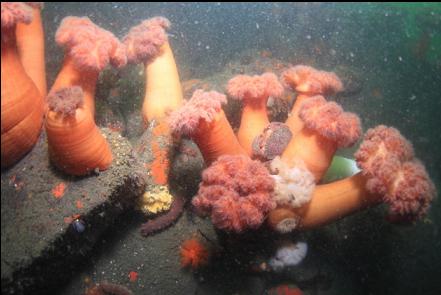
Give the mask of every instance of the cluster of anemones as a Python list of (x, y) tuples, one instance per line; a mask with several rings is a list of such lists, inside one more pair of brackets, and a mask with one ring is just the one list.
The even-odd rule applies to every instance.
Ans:
[[(113, 156), (109, 145), (95, 123), (95, 93), (98, 76), (109, 64), (118, 68), (123, 67), (128, 61), (132, 63), (144, 62), (147, 74), (146, 93), (144, 98), (143, 115), (145, 123), (155, 120), (159, 121), (166, 116), (166, 113), (179, 107), (182, 99), (182, 93), (176, 67), (165, 29), (170, 26), (169, 20), (161, 17), (150, 18), (132, 29), (121, 43), (112, 33), (97, 26), (88, 17), (67, 17), (63, 19), (55, 35), (56, 43), (64, 48), (65, 54), (63, 65), (47, 96), (44, 50), (44, 39), (40, 11), (43, 7), (42, 3), (1, 2), (2, 52), (2, 116), (1, 120), (2, 132), (1, 155), (3, 167), (10, 167), (21, 159), (36, 143), (43, 124), (46, 129), (50, 159), (52, 163), (65, 173), (73, 175), (84, 175), (94, 171), (107, 169), (112, 163)], [(154, 179), (164, 184), (168, 168), (167, 153), (164, 146), (155, 141), (152, 148), (159, 159), (155, 159), (151, 166)], [(157, 128), (158, 137), (171, 137), (167, 128)]]
[[(362, 134), (361, 124), (357, 115), (345, 111), (335, 102), (328, 101), (324, 98), (343, 90), (343, 85), (336, 74), (301, 65), (290, 68), (282, 73), (281, 84), (274, 74), (268, 73), (258, 76), (239, 75), (228, 82), (227, 89), (229, 96), (244, 102), (240, 126), (236, 137), (222, 109), (222, 104), (226, 102), (226, 95), (213, 91), (196, 90), (192, 98), (170, 116), (170, 126), (175, 134), (190, 137), (198, 144), (208, 168), (203, 172), (199, 191), (192, 203), (200, 215), (209, 216), (216, 227), (223, 230), (237, 232), (258, 228), (266, 218), (270, 227), (282, 233), (298, 228), (311, 228), (331, 222), (362, 208), (383, 202), (388, 203), (393, 219), (415, 220), (425, 214), (435, 193), (433, 185), (423, 166), (413, 158), (411, 146), (395, 129), (382, 126), (369, 130), (356, 156), (357, 162), (362, 171), (356, 175), (328, 184), (318, 184), (329, 167), (337, 149), (353, 146)], [(297, 92), (297, 98), (285, 124), (268, 122), (267, 101), (270, 97), (277, 98), (283, 94), (282, 85)], [(269, 149), (270, 171), (260, 162), (251, 158), (264, 160), (266, 144)], [(278, 149), (268, 144), (265, 140), (277, 141)], [(279, 150), (279, 156), (275, 157), (274, 150)]]
[[(282, 72), (281, 81), (272, 73), (255, 76), (240, 75), (228, 81), (227, 90), (229, 96), (242, 101), (243, 108), (240, 126), (236, 137), (222, 109), (227, 97), (219, 92), (196, 90), (190, 100), (182, 106), (182, 91), (176, 66), (166, 33), (170, 21), (161, 17), (152, 18), (131, 29), (122, 43), (111, 33), (97, 26), (87, 17), (65, 17), (56, 33), (56, 42), (66, 50), (63, 65), (46, 99), (46, 87), (43, 33), (40, 14), (41, 5), (1, 2), (2, 50), (2, 113), (1, 122), (2, 140), (1, 149), (2, 167), (8, 167), (20, 160), (36, 143), (44, 121), (51, 161), (60, 169), (69, 174), (82, 175), (109, 168), (113, 157), (109, 145), (95, 123), (95, 89), (99, 73), (109, 64), (119, 68), (128, 63), (144, 63), (147, 80), (142, 114), (145, 122), (156, 122), (151, 149), (155, 155), (150, 166), (155, 181), (161, 185), (166, 184), (169, 165), (166, 141), (171, 140), (171, 132), (191, 137), (198, 145), (209, 168), (205, 171), (199, 193), (193, 201), (199, 213), (211, 216), (215, 225), (221, 229), (239, 232), (256, 228), (266, 219), (272, 228), (284, 232), (301, 227), (306, 228), (321, 225), (342, 217), (361, 208), (384, 201), (390, 205), (390, 215), (393, 220), (415, 220), (425, 214), (435, 193), (434, 187), (422, 164), (414, 158), (411, 146), (395, 129), (381, 126), (368, 131), (356, 157), (362, 172), (340, 181), (324, 185), (317, 185), (329, 167), (337, 148), (352, 146), (362, 134), (360, 121), (356, 115), (346, 112), (335, 102), (329, 102), (324, 98), (343, 90), (343, 84), (335, 74), (300, 65)], [(267, 99), (281, 97), (284, 86), (297, 92), (297, 98), (285, 124), (270, 124), (267, 113)], [(270, 165), (273, 175), (259, 162), (250, 158), (274, 160)], [(168, 121), (168, 113), (178, 109)]]

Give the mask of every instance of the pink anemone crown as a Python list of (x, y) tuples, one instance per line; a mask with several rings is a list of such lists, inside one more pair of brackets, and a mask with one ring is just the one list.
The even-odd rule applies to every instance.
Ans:
[(397, 129), (382, 125), (369, 129), (364, 136), (363, 141), (355, 155), (357, 164), (362, 170), (364, 175), (368, 176), (367, 188), (371, 191), (382, 194), (387, 193), (389, 184), (394, 180), (396, 171), (400, 169), (402, 163), (411, 160), (414, 156), (413, 148), (411, 143), (405, 139)]
[(246, 156), (242, 155), (226, 155), (222, 156), (203, 172), (202, 179), (197, 196), (193, 199), (192, 203), (200, 215), (211, 215), (212, 222), (217, 228), (228, 231), (232, 231), (240, 233), (248, 229), (256, 229), (261, 225), (267, 213), (276, 206), (272, 198), (272, 194), (274, 189), (274, 181), (267, 170), (261, 162), (253, 160)]
[(364, 174), (370, 178), (367, 184), (368, 188), (372, 191), (380, 193), (386, 193), (388, 184), (392, 182), (395, 176), (395, 171), (401, 168), (401, 164), (414, 158), (414, 152), (412, 144), (405, 138), (401, 134), (398, 130), (392, 127), (381, 125), (376, 127), (369, 129), (364, 136), (363, 141), (355, 155), (358, 166), (362, 169)]
[(87, 17), (65, 17), (62, 21), (56, 33), (56, 43), (64, 47), (72, 59), (76, 67), (80, 70), (102, 71), (109, 63), (116, 67), (123, 67), (127, 62), (126, 50), (124, 46), (112, 33), (97, 26)]
[(436, 193), (435, 187), (422, 164), (418, 161), (414, 160), (402, 164), (396, 174), (395, 181), (391, 184), (389, 189), (384, 198), (389, 205), (389, 213), (393, 216), (397, 216), (401, 219), (412, 221), (416, 220), (422, 217), (426, 214), (433, 199)]
[(47, 97), (49, 109), (60, 114), (64, 116), (74, 116), (77, 108), (81, 107), (84, 102), (83, 92), (81, 86), (72, 86), (70, 87), (65, 87), (50, 93)]
[(129, 33), (124, 37), (123, 42), (127, 49), (127, 55), (129, 63), (137, 64), (143, 62), (147, 62), (153, 59), (160, 54), (160, 48), (168, 39), (166, 31), (170, 26), (169, 20), (163, 17), (155, 17), (144, 21), (140, 24), (130, 29)]
[(216, 91), (205, 91), (201, 89), (197, 89), (193, 94), (191, 99), (185, 103), (182, 107), (171, 114), (169, 122), (170, 123), (170, 127), (174, 134), (180, 135), (191, 136), (195, 131), (201, 122), (202, 121), (209, 123), (214, 120), (216, 116), (222, 109), (221, 105), (227, 102), (226, 96)]
[(1, 2), (1, 24), (2, 30), (7, 29), (14, 27), (17, 23), (21, 22), (27, 24), (29, 24), (32, 20), (32, 9), (27, 5), (22, 2)]
[(436, 194), (435, 188), (423, 165), (418, 160), (414, 159), (414, 151), (411, 143), (403, 137), (397, 129), (381, 125), (367, 131), (363, 141), (359, 149), (355, 154), (356, 159), (358, 166), (362, 168), (363, 172), (368, 178), (366, 186), (371, 193), (382, 194), (384, 201), (390, 205), (389, 212), (392, 221), (414, 221), (420, 218), (426, 214), (430, 203)]
[(334, 102), (327, 102), (322, 96), (318, 95), (309, 99), (302, 104), (299, 115), (305, 124), (306, 127), (317, 132), (324, 137), (335, 142), (338, 147), (350, 147), (358, 140), (362, 132), (360, 120), (357, 115), (348, 112), (344, 112), (340, 105)]
[(392, 127), (389, 127), (382, 125), (377, 126), (377, 127), (369, 129), (364, 136), (363, 142), (355, 155), (355, 157), (360, 168), (371, 173), (372, 174), (378, 167), (383, 166), (386, 161), (391, 158), (396, 158), (397, 161), (402, 162), (410, 160), (414, 157), (414, 152), (412, 144), (405, 138), (401, 134), (398, 130)]
[(335, 94), (343, 90), (343, 84), (335, 73), (317, 70), (309, 66), (302, 65), (298, 65), (288, 69), (282, 73), (281, 79), (285, 86), (302, 93), (315, 94), (330, 95)]
[(278, 80), (277, 76), (272, 73), (266, 73), (262, 75), (249, 76), (247, 75), (239, 75), (229, 80), (227, 87), (227, 91), (230, 96), (235, 99), (242, 100), (248, 100), (253, 101), (262, 99), (266, 99), (270, 96), (275, 97), (280, 97), (283, 93), (283, 86)]

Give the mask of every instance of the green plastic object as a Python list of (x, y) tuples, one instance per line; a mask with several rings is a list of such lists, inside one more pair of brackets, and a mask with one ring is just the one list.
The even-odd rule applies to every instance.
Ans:
[(346, 158), (341, 156), (334, 156), (330, 166), (322, 179), (321, 183), (329, 183), (341, 179), (351, 176), (359, 172), (361, 170), (357, 166), (355, 160)]

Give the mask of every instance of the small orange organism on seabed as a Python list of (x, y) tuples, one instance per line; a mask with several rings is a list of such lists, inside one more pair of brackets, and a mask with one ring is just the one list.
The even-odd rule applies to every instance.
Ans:
[(196, 238), (192, 238), (187, 240), (182, 243), (180, 252), (181, 258), (181, 265), (184, 269), (184, 267), (189, 267), (194, 270), (200, 268), (208, 263), (209, 253), (205, 245), (204, 245)]

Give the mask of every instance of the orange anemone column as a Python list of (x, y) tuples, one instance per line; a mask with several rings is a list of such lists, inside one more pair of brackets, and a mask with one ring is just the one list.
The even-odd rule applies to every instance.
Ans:
[(258, 76), (239, 75), (231, 79), (227, 84), (228, 94), (233, 98), (242, 101), (243, 107), (240, 127), (237, 135), (239, 142), (248, 154), (251, 157), (253, 153), (253, 140), (262, 133), (269, 123), (267, 112), (267, 101), (269, 97), (278, 98), (283, 94), (283, 88), (274, 74), (270, 73), (265, 73), (265, 74)]
[(181, 106), (183, 101), (182, 89), (176, 64), (172, 50), (165, 30), (170, 27), (170, 23), (165, 17), (153, 17), (130, 29), (129, 33), (125, 36), (123, 41), (127, 49), (128, 62), (135, 64), (143, 63), (145, 68), (146, 82), (146, 87), (142, 109), (142, 114), (145, 126), (152, 120), (160, 120), (164, 118), (171, 112), (175, 110)]
[(49, 154), (52, 163), (61, 170), (70, 175), (86, 175), (98, 169), (100, 171), (106, 170), (111, 164), (113, 157), (109, 145), (97, 126), (91, 113), (84, 105), (84, 96), (81, 87), (77, 86), (62, 88), (49, 94), (48, 99), (48, 105), (49, 109), (46, 120), (45, 125), (47, 135)]
[(326, 171), (329, 167), (335, 152), (339, 148), (352, 146), (358, 139), (362, 133), (360, 120), (355, 114), (346, 112), (335, 102), (328, 102), (321, 96), (316, 96), (303, 103), (299, 113), (299, 117), (302, 121), (304, 125), (302, 129), (291, 140), (281, 157), (283, 161), (289, 165), (293, 165), (300, 160), (305, 164), (307, 169), (314, 175), (316, 182), (319, 182)]
[(380, 125), (367, 131), (359, 149), (355, 154), (358, 166), (362, 168), (362, 171), (350, 177), (332, 183), (316, 186), (310, 202), (297, 208), (283, 206), (271, 211), (268, 216), (268, 224), (275, 230), (281, 232), (288, 232), (294, 229), (310, 229), (328, 224), (362, 209), (382, 203), (389, 204), (388, 220), (395, 222), (414, 222), (424, 216), (427, 212), (431, 202), (436, 194), (435, 188), (423, 165), (414, 157), (412, 145), (396, 129)]
[(190, 101), (171, 115), (170, 122), (171, 129), (175, 135), (185, 135), (191, 137), (197, 144), (204, 158), (206, 164), (209, 165), (221, 155), (247, 155), (246, 151), (241, 147), (221, 107), (221, 103), (226, 103), (226, 96), (220, 93), (213, 91), (208, 92), (198, 89), (194, 93)]
[(51, 89), (51, 92), (64, 88), (74, 86), (80, 86), (84, 94), (84, 107), (89, 110), (94, 117), (95, 113), (95, 95), (96, 85), (99, 74), (109, 63), (118, 68), (122, 67), (126, 64), (127, 60), (124, 46), (119, 41), (113, 34), (97, 26), (88, 17), (66, 17), (62, 21), (56, 33), (56, 40), (57, 44), (65, 48), (65, 57), (62, 68), (59, 73)]
[(1, 5), (1, 77), (1, 164), (2, 168), (11, 166), (23, 158), (26, 153), (30, 151), (37, 141), (40, 134), (43, 120), (43, 99), (38, 89), (26, 73), (19, 58), (16, 42), (15, 32), (17, 23), (30, 23), (32, 19), (32, 11), (30, 7), (20, 2), (2, 2)]
[(19, 52), (20, 59), (28, 76), (32, 79), (45, 100), (47, 93), (46, 69), (45, 66), (45, 38), (41, 15), (41, 11), (43, 8), (43, 2), (27, 2), (27, 5), (32, 7), (33, 18), (31, 23), (27, 24), (21, 23), (17, 25), (16, 31), (18, 52)]

